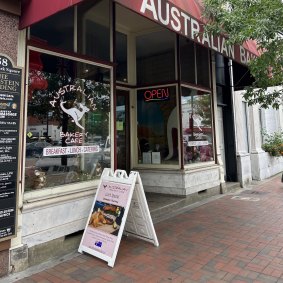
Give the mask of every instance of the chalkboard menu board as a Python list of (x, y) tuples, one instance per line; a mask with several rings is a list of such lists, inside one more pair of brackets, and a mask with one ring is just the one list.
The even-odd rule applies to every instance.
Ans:
[(20, 109), (22, 82), (22, 70), (18, 68), (14, 68), (10, 59), (4, 55), (0, 55), (0, 241), (8, 239), (12, 237), (16, 234), (16, 217), (18, 173), (18, 161), (19, 139)]

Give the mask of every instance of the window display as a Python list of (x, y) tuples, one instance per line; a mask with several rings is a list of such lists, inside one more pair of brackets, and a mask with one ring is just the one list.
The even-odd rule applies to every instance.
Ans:
[(158, 87), (138, 90), (137, 95), (137, 117), (138, 125), (137, 123), (138, 143), (138, 160), (139, 164), (178, 164), (178, 122), (176, 102), (176, 86), (160, 86)]
[(182, 87), (182, 94), (181, 98), (182, 110), (183, 139), (184, 165), (188, 164), (201, 162), (214, 161), (213, 133), (212, 128), (211, 95), (212, 94), (198, 90)]
[(110, 167), (110, 148), (106, 146), (110, 133), (110, 69), (42, 53), (31, 50), (29, 54), (29, 63), (28, 112), (26, 134), (26, 176), (25, 184), (26, 190), (52, 187), (64, 184), (95, 179), (100, 177), (103, 167)]

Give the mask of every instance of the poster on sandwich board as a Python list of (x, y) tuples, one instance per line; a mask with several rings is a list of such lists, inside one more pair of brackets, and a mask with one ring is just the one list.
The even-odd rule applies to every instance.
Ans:
[(139, 173), (132, 171), (128, 176), (126, 172), (122, 170), (116, 170), (114, 173), (110, 168), (105, 168), (102, 174), (101, 178), (89, 215), (87, 222), (78, 251), (81, 253), (85, 252), (108, 262), (109, 266), (113, 268), (123, 233), (131, 235), (150, 242), (157, 246), (159, 245), (150, 214), (141, 182)]

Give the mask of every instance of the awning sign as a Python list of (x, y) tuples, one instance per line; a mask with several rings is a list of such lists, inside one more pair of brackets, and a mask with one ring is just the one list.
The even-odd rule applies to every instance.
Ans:
[[(252, 41), (250, 46), (245, 44), (245, 48), (239, 45), (228, 46), (226, 42), (227, 39), (223, 36), (219, 36), (207, 35), (203, 33), (203, 27), (204, 23), (201, 17), (201, 12), (200, 1), (190, 0), (185, 1), (183, 0), (116, 0), (114, 1), (150, 19), (155, 21), (169, 29), (170, 29), (200, 44), (240, 63), (246, 65), (252, 57), (259, 56), (256, 48), (256, 44)], [(22, 0), (22, 11), (20, 19), (20, 29), (25, 28), (64, 9), (83, 2), (83, 0), (48, 0)]]
[[(194, 41), (203, 46), (220, 53), (224, 56), (232, 59), (240, 63), (245, 65), (254, 57), (260, 54), (254, 54), (249, 50), (239, 45), (235, 45), (231, 46), (226, 44), (227, 38), (221, 35), (220, 36), (208, 35), (203, 32), (205, 23), (204, 24), (199, 14), (192, 15), (193, 9), (190, 11), (185, 10), (185, 6), (182, 0), (169, 1), (167, 0), (139, 0), (135, 1), (129, 0), (115, 0), (115, 1), (128, 8), (160, 24), (173, 31)], [(192, 4), (193, 8), (193, 1), (186, 1)]]

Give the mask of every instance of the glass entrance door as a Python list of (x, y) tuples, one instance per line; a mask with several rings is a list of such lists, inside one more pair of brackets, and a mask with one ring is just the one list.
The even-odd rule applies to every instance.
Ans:
[(116, 132), (117, 142), (116, 146), (117, 150), (116, 149), (117, 155), (117, 169), (126, 170), (128, 174), (130, 170), (130, 131), (129, 122), (130, 124), (129, 117), (129, 91), (125, 90), (121, 90), (117, 89), (116, 92)]

